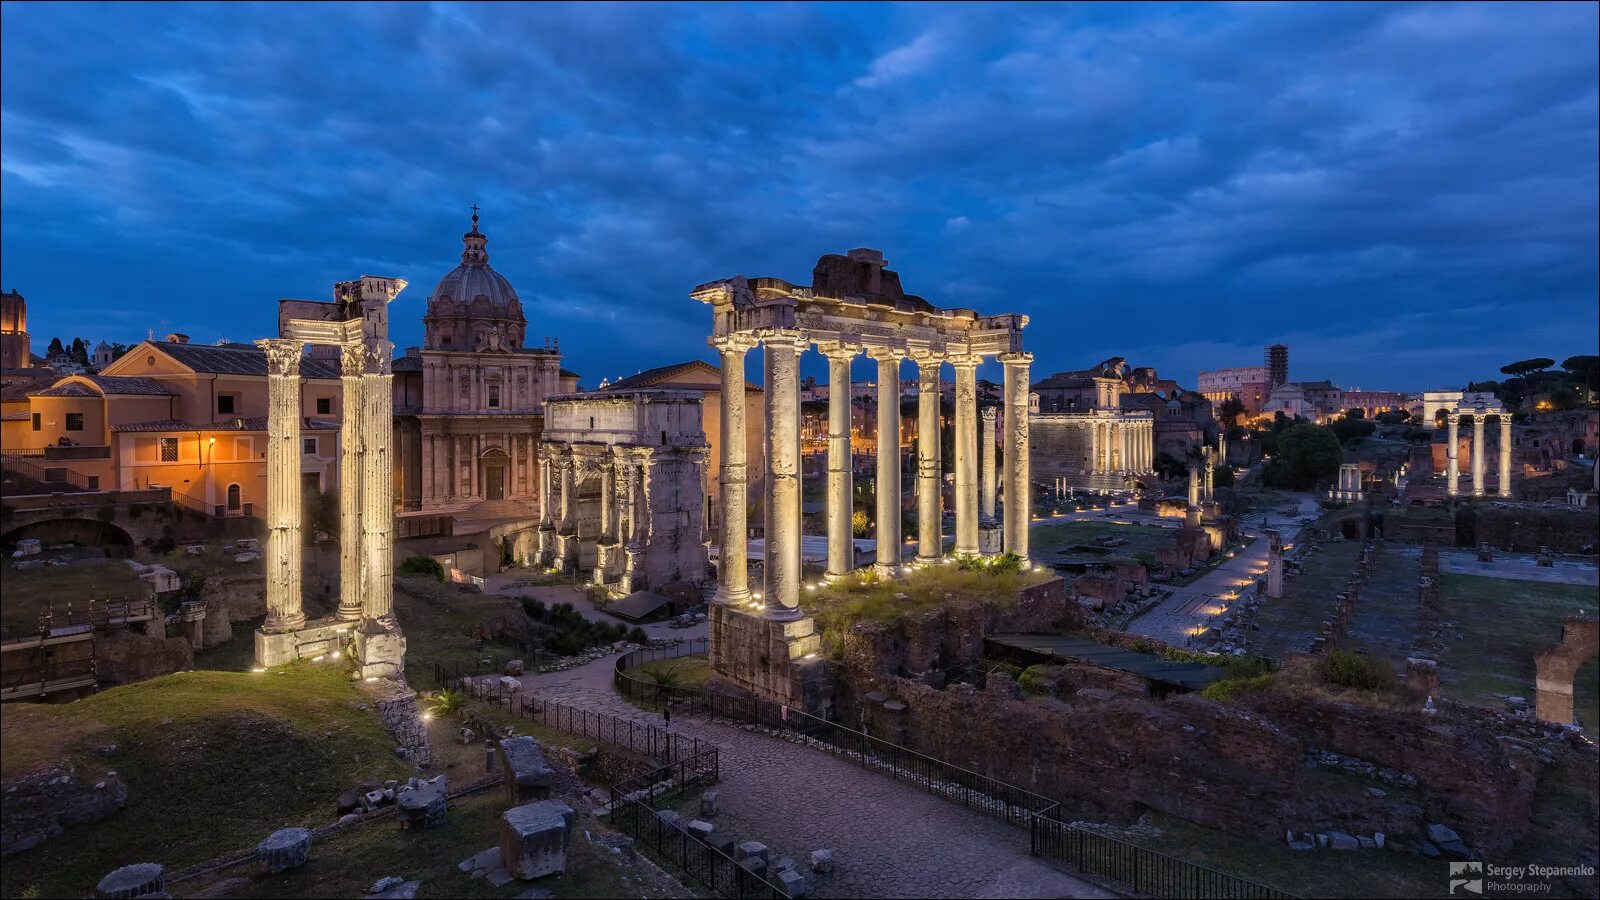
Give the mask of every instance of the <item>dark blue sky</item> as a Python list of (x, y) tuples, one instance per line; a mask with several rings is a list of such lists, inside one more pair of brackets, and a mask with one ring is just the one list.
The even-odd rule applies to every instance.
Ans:
[(880, 247), (909, 290), (940, 304), (1029, 313), (1036, 376), (1118, 354), (1191, 384), (1198, 368), (1259, 363), (1263, 343), (1289, 343), (1293, 376), (1373, 389), (1424, 389), (1491, 375), (1509, 359), (1597, 352), (1597, 31), (1596, 4), (884, 6), (138, 5), (4, 4), (0, 80), (4, 286), (25, 294), (39, 348), (52, 334), (127, 341), (180, 329), (203, 341), (267, 336), (279, 296), (326, 298), (332, 282), (367, 272), (412, 282), (393, 309), (397, 344), (418, 343), (424, 299), (458, 257), (469, 203), (481, 203), (493, 265), (514, 282), (528, 311), (530, 344), (554, 335), (586, 383), (707, 353), (708, 311), (685, 296), (695, 284), (740, 272), (806, 282), (818, 254)]

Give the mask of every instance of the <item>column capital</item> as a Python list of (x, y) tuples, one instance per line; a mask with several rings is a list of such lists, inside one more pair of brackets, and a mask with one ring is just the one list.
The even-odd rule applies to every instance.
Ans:
[(802, 329), (773, 327), (758, 329), (755, 333), (767, 349), (781, 348), (786, 347), (793, 348), (797, 353), (804, 352), (809, 343), (808, 335)]
[(281, 339), (261, 339), (254, 342), (265, 351), (268, 365), (268, 374), (272, 376), (299, 376), (300, 362), (303, 356), (303, 346), (301, 341), (293, 339)]
[(998, 354), (997, 359), (1003, 364), (1007, 366), (1027, 366), (1033, 361), (1033, 355), (1028, 352), (1018, 351)]
[(386, 376), (392, 374), (392, 361), (393, 343), (385, 339), (364, 344), (359, 347), (364, 356), (363, 375), (371, 375)]
[(980, 414), (987, 423), (992, 423), (997, 420), (998, 414), (997, 408), (990, 406), (982, 409)]
[(953, 352), (945, 360), (958, 369), (976, 369), (982, 362), (982, 354), (962, 352)]
[(833, 340), (826, 340), (816, 342), (816, 347), (820, 353), (831, 360), (840, 360), (849, 361), (862, 352), (862, 344), (855, 341)]
[(907, 351), (905, 347), (890, 345), (870, 345), (865, 348), (865, 352), (868, 357), (880, 361), (896, 361), (907, 357)]
[(708, 338), (708, 344), (723, 353), (736, 352), (741, 353), (749, 351), (758, 345), (759, 339), (751, 332), (735, 332), (730, 334), (715, 335)]

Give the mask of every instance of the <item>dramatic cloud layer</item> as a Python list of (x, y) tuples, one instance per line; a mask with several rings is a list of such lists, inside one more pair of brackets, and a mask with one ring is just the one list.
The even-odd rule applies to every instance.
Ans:
[(1028, 313), (1037, 374), (1123, 355), (1191, 383), (1198, 368), (1259, 363), (1263, 343), (1289, 343), (1293, 375), (1373, 389), (1421, 389), (1488, 375), (1509, 359), (1595, 352), (1597, 326), (1596, 5), (778, 6), (270, 5), (5, 5), (2, 17), (3, 285), (25, 293), (36, 335), (134, 341), (150, 329), (243, 340), (268, 334), (278, 296), (325, 297), (331, 282), (369, 271), (413, 282), (394, 310), (397, 343), (417, 343), (424, 299), (458, 255), (469, 203), (481, 203), (493, 264), (516, 284), (530, 315), (530, 343), (552, 334), (586, 382), (704, 354), (708, 314), (685, 296), (694, 284), (739, 272), (805, 281), (818, 254), (881, 247), (909, 289), (942, 304)]

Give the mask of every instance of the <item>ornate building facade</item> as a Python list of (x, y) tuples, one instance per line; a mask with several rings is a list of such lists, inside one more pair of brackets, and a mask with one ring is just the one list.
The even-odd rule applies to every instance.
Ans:
[(543, 428), (544, 398), (577, 389), (577, 374), (562, 370), (559, 347), (524, 348), (527, 323), (519, 298), (509, 281), (489, 265), (485, 236), (474, 213), (471, 230), (464, 235), (461, 263), (440, 280), (428, 299), (424, 320), (424, 346), (410, 349), (394, 363), (396, 498), (401, 512), (465, 512), (486, 517), (536, 516), (540, 501), (537, 450)]
[(1155, 417), (1144, 409), (1126, 409), (1123, 402), (1128, 386), (1125, 380), (1131, 371), (1122, 358), (1112, 358), (1091, 369), (1056, 374), (1032, 386), (1036, 406), (1032, 411), (1032, 468), (1036, 479), (1057, 480), (1069, 487), (1100, 491), (1120, 491), (1136, 487), (1139, 477), (1152, 472)]

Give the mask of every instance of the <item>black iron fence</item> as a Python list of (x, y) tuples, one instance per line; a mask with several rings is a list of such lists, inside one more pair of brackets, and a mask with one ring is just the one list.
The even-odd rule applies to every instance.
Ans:
[[(635, 839), (634, 846), (665, 866), (677, 869), (702, 886), (726, 898), (783, 898), (787, 896), (780, 888), (741, 865), (725, 852), (686, 830), (680, 820), (657, 813), (655, 804), (706, 778), (706, 762), (683, 760), (611, 785), (610, 823), (613, 827)], [(705, 751), (714, 754), (715, 748)]]
[(1293, 896), (1261, 884), (1058, 821), (1059, 804), (1050, 798), (780, 704), (758, 698), (717, 694), (698, 688), (659, 683), (627, 672), (645, 663), (707, 652), (705, 640), (662, 649), (635, 651), (617, 659), (613, 682), (621, 695), (649, 706), (669, 705), (683, 714), (698, 714), (771, 729), (843, 758), (1030, 831), (1032, 854), (1064, 861), (1084, 872), (1128, 886), (1136, 893), (1167, 897), (1226, 898), (1289, 898)]
[(1168, 898), (1275, 900), (1294, 896), (1264, 885), (1056, 820), (1052, 809), (1029, 818), (1031, 854), (1065, 862), (1081, 871), (1125, 885), (1138, 895)]

